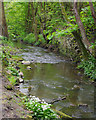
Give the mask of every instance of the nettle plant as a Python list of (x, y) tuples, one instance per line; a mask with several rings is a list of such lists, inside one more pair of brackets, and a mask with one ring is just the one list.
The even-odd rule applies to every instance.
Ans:
[(37, 97), (33, 96), (30, 96), (30, 98), (24, 97), (22, 99), (24, 106), (25, 104), (26, 109), (31, 110), (29, 111), (33, 111), (32, 117), (35, 119), (43, 119), (41, 120), (49, 119), (53, 119), (57, 118), (57, 114), (50, 108), (52, 105), (47, 103), (43, 100), (41, 100)]
[(91, 55), (87, 61), (86, 60), (82, 60), (80, 64), (79, 66), (78, 64), (78, 68), (83, 68), (84, 70), (84, 74), (88, 76), (93, 80), (95, 80), (96, 78), (96, 59), (92, 56)]

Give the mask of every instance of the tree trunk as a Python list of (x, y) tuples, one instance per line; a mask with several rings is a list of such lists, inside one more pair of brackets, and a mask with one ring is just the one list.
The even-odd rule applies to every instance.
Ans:
[[(96, 26), (96, 12), (95, 11), (91, 0), (89, 0), (90, 9), (91, 9), (92, 16), (94, 20), (95, 28)], [(93, 54), (96, 59), (96, 45), (93, 51)], [(96, 29), (94, 29), (94, 41), (95, 43), (96, 35)]]
[[(37, 8), (38, 6), (36, 5), (36, 8), (34, 7), (33, 2), (31, 2), (32, 15), (34, 20), (33, 21), (34, 21), (33, 26), (34, 27), (34, 34), (35, 34), (35, 37), (37, 42), (38, 41), (38, 29), (37, 29), (37, 19), (36, 20)], [(37, 3), (36, 4), (37, 4)]]
[(63, 16), (65, 21), (69, 24), (70, 23), (70, 19), (69, 21), (65, 8), (63, 3), (60, 3), (62, 14), (65, 16)]
[(39, 26), (41, 27), (40, 31), (46, 41), (47, 41), (47, 37), (46, 36), (43, 32), (43, 30), (46, 30), (46, 19), (45, 6), (45, 1), (43, 5), (42, 1), (40, 4), (41, 9), (40, 7), (41, 13), (44, 15), (39, 15), (41, 25)]
[(2, 1), (2, 36), (4, 36), (8, 38), (9, 37), (8, 32), (6, 21), (4, 8), (4, 3)]
[(27, 6), (27, 10), (25, 18), (25, 32), (28, 33), (29, 33), (29, 19), (30, 7), (30, 1)]
[(74, 0), (74, 11), (77, 23), (79, 27), (82, 37), (82, 41), (87, 49), (92, 53), (92, 50), (88, 47), (90, 47), (90, 43), (87, 38), (85, 30), (82, 22), (78, 13), (77, 8), (77, 0)]
[(28, 33), (32, 33), (33, 31), (33, 20), (32, 11), (31, 4), (30, 1), (26, 7), (27, 7), (26, 11), (27, 10), (25, 18), (25, 32)]
[(94, 20), (95, 25), (96, 27), (96, 12), (95, 11), (91, 0), (89, 0), (90, 2), (89, 3), (92, 15)]
[[(77, 31), (73, 31), (72, 33), (74, 37), (75, 38), (78, 45), (82, 53), (84, 59), (87, 59), (88, 57), (88, 52), (84, 45), (84, 42), (83, 44), (82, 39), (80, 35)], [(62, 13), (64, 16), (65, 21), (69, 24), (72, 22), (68, 19), (68, 14), (67, 16), (64, 6), (64, 4), (62, 3), (60, 4)]]
[(75, 38), (77, 43), (79, 46), (79, 48), (81, 51), (84, 59), (87, 59), (89, 54), (88, 53), (88, 52), (85, 47), (82, 41), (82, 39), (80, 35), (77, 31), (73, 31), (72, 33)]
[(0, 2), (0, 35), (2, 35), (2, 2)]

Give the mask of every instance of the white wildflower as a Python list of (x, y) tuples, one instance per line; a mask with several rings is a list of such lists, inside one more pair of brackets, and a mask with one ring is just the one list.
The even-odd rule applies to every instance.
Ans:
[(42, 101), (38, 98), (35, 98), (36, 103), (37, 102), (39, 102)]
[(37, 103), (35, 106), (37, 107)]
[(47, 106), (45, 105), (40, 106), (43, 108), (43, 111), (47, 109)]
[(42, 98), (42, 102), (45, 102), (44, 98), (43, 100)]
[(39, 110), (40, 110), (40, 108), (36, 109)]

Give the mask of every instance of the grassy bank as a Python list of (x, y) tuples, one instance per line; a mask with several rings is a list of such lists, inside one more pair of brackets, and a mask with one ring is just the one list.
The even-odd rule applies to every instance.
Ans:
[[(47, 43), (44, 39), (42, 35), (40, 35), (40, 37), (38, 41), (36, 41), (34, 34), (31, 33), (26, 36), (25, 37), (23, 41), (25, 43), (36, 46), (42, 47), (48, 49), (50, 51), (55, 52), (55, 53), (60, 55), (67, 56), (69, 59), (70, 60), (77, 65), (77, 68), (83, 71), (86, 76), (92, 81), (95, 81), (96, 79), (96, 61), (95, 57), (91, 54), (90, 53), (87, 59), (84, 59), (82, 54), (76, 43), (74, 43), (73, 48), (73, 49), (69, 47), (71, 46), (65, 46), (64, 41), (66, 40), (68, 39), (66, 38), (65, 39), (65, 40), (64, 39), (58, 40), (57, 41), (53, 39), (54, 40), (49, 40), (52, 42)], [(68, 36), (66, 37), (70, 37), (69, 38), (71, 42), (75, 40), (74, 39), (72, 36)], [(91, 47), (93, 47), (92, 45)]]
[[(20, 80), (22, 79), (22, 83), (23, 81), (24, 82), (23, 78), (23, 74), (19, 66), (19, 63), (22, 63), (20, 62), (24, 60), (15, 54), (22, 50), (21, 49), (17, 49), (11, 41), (6, 41), (8, 40), (4, 38), (4, 40), (2, 37), (2, 50), (0, 54), (0, 58), (2, 61), (3, 70), (2, 74), (3, 80), (3, 97), (4, 101), (3, 106), (4, 106), (3, 108), (4, 114), (3, 112), (3, 117), (9, 117), (9, 116), (13, 118), (17, 117), (18, 118), (24, 118), (39, 119), (45, 120), (46, 119), (53, 119), (60, 118), (60, 116), (67, 117), (71, 117), (67, 115), (62, 113), (63, 112), (54, 112), (51, 108), (52, 105), (47, 103), (43, 100), (41, 100), (37, 97), (33, 96), (27, 96), (23, 94), (19, 91), (19, 85), (21, 82)], [(18, 113), (19, 110), (19, 115)]]

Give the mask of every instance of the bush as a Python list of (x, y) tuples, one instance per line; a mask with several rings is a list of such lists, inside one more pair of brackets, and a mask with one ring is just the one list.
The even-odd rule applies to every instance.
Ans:
[(11, 76), (8, 78), (11, 84), (14, 85), (16, 84), (16, 78), (13, 76)]
[(84, 70), (84, 74), (88, 76), (92, 79), (95, 80), (96, 78), (96, 59), (92, 56), (90, 56), (88, 60), (84, 61), (86, 60), (81, 60), (83, 61), (79, 64), (81, 65), (78, 65), (78, 68), (83, 68)]
[(33, 43), (34, 44), (36, 42), (35, 35), (32, 33), (28, 34), (23, 40), (26, 42), (31, 43), (29, 44)]
[(43, 44), (47, 43), (46, 42), (46, 41), (41, 33), (40, 35), (39, 33), (39, 41)]
[(0, 39), (3, 40), (5, 39), (5, 37), (0, 35)]
[(25, 105), (28, 110), (33, 111), (32, 117), (36, 119), (37, 120), (41, 119), (39, 120), (43, 119), (42, 120), (48, 119), (48, 120), (52, 119), (56, 119), (57, 118), (57, 114), (52, 110), (51, 110), (50, 106), (51, 108), (51, 104), (46, 103), (44, 100), (40, 100), (38, 97), (32, 96), (31, 97), (31, 98), (24, 97), (22, 98), (23, 100), (22, 101), (24, 105)]

